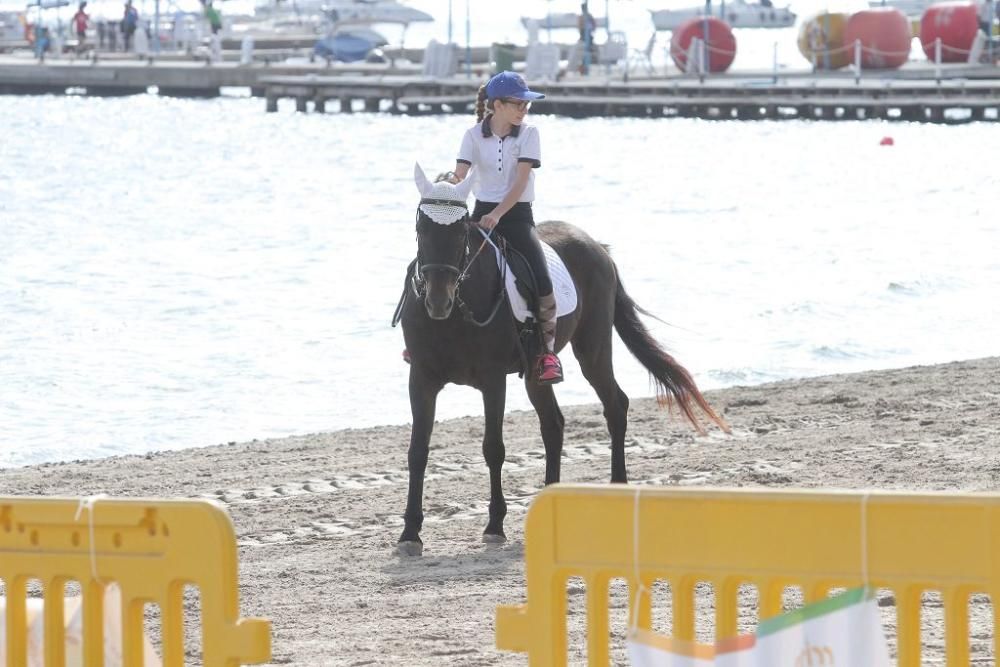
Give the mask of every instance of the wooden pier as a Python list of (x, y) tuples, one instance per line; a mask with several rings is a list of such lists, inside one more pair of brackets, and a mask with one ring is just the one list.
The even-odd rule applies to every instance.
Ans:
[[(877, 79), (826, 76), (773, 79), (714, 77), (703, 82), (693, 78), (654, 79), (628, 82), (593, 78), (565, 82), (539, 83), (531, 86), (547, 94), (545, 99), (533, 103), (533, 111), (574, 117), (606, 116), (699, 118), (706, 119), (797, 119), (836, 120), (878, 119), (930, 122), (1000, 121), (1000, 78), (967, 80)], [(325, 111), (332, 100), (341, 112), (365, 111), (409, 114), (471, 113), (479, 83), (462, 77), (436, 80), (417, 77), (371, 77), (278, 76), (262, 78), (267, 111), (278, 111), (279, 99), (294, 99), (297, 111)]]

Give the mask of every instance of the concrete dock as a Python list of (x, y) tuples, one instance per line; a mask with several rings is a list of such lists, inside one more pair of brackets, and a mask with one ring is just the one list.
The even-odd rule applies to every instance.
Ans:
[[(695, 117), (709, 119), (806, 119), (843, 120), (873, 118), (926, 122), (1000, 121), (1000, 67), (957, 65), (936, 69), (928, 63), (911, 63), (899, 70), (889, 71), (815, 73), (808, 71), (736, 72), (700, 78), (680, 73), (624, 80), (624, 72), (604, 71), (583, 77), (571, 72), (559, 81), (532, 81), (532, 85), (548, 95), (533, 106), (535, 112), (574, 116)], [(411, 114), (471, 112), (477, 89), (486, 76), (486, 65), (477, 65), (474, 74), (439, 78), (421, 76), (419, 64), (399, 60), (394, 63), (256, 63), (244, 65), (228, 60), (213, 62), (171, 58), (152, 60), (120, 56), (114, 58), (37, 61), (26, 57), (0, 56), (0, 94), (57, 94), (118, 95), (143, 94), (153, 90), (166, 95), (217, 96), (223, 88), (244, 88), (265, 99), (265, 110), (276, 111), (281, 100), (293, 100), (298, 111), (385, 112)]]

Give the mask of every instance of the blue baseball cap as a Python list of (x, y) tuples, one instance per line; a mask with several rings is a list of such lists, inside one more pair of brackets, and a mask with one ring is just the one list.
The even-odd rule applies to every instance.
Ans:
[(508, 98), (531, 101), (544, 98), (546, 95), (529, 90), (523, 78), (520, 74), (510, 71), (503, 71), (492, 77), (486, 85), (486, 96), (491, 99)]

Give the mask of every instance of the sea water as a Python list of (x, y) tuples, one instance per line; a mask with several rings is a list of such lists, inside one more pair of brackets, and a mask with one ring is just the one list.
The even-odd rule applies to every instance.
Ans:
[[(461, 134), (475, 119), (463, 116), (398, 117), (385, 114), (297, 114), (289, 101), (272, 114), (239, 90), (216, 100), (185, 100), (146, 95), (118, 98), (0, 96), (0, 465), (103, 456), (409, 421), (402, 333), (388, 326), (415, 248), (413, 164), (419, 160), (430, 174), (452, 167)], [(997, 176), (989, 160), (995, 129), (987, 123), (952, 126), (878, 122), (748, 122), (671, 119), (571, 119), (538, 115), (543, 155), (537, 178), (536, 219), (567, 219), (609, 245), (630, 295), (663, 320), (646, 322), (704, 388), (1000, 354), (1000, 323), (993, 304), (1000, 279)], [(615, 364), (620, 383), (632, 398), (651, 395), (647, 374), (616, 341)], [(481, 413), (481, 399), (472, 389), (449, 387), (438, 400), (439, 418)], [(556, 389), (563, 405), (596, 401), (571, 354), (565, 353), (567, 381)], [(530, 407), (515, 376), (507, 392), (510, 410)], [(878, 145), (886, 134), (896, 139), (892, 147)]]

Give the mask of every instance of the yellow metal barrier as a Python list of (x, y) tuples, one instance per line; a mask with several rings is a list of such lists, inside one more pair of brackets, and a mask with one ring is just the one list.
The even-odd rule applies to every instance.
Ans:
[[(636, 571), (647, 591), (659, 580), (670, 581), (672, 596), (672, 624), (674, 638), (695, 640), (694, 585), (707, 581), (715, 587), (715, 634), (720, 640), (737, 634), (737, 591), (742, 584), (757, 586), (761, 620), (782, 613), (782, 591), (789, 586), (801, 586), (807, 603), (824, 598), (831, 588), (858, 586), (866, 569), (870, 586), (894, 590), (897, 610), (898, 664), (902, 667), (918, 667), (921, 659), (921, 595), (924, 590), (940, 590), (944, 606), (947, 666), (969, 665), (968, 595), (987, 592), (993, 600), (1000, 599), (1000, 496), (981, 494), (929, 494), (650, 488), (631, 486), (553, 485), (539, 493), (527, 515), (525, 545), (527, 604), (497, 608), (496, 647), (529, 654), (529, 665), (551, 667), (567, 664), (566, 585), (568, 577), (581, 577), (586, 581), (587, 653), (590, 666), (609, 664), (608, 583), (619, 576), (629, 582), (630, 612), (639, 628), (651, 629), (650, 595), (642, 595), (635, 605)], [(993, 619), (994, 654), (999, 655), (997, 620)]]
[(44, 588), (44, 620), (46, 667), (64, 664), (63, 600), (67, 581), (79, 582), (83, 593), (84, 655), (87, 667), (100, 667), (103, 663), (103, 592), (108, 583), (117, 583), (121, 591), (124, 666), (142, 665), (144, 604), (157, 603), (161, 609), (163, 663), (168, 667), (184, 665), (183, 593), (186, 585), (198, 586), (200, 596), (203, 663), (207, 667), (262, 663), (270, 659), (270, 623), (263, 619), (239, 619), (237, 556), (234, 530), (227, 514), (213, 502), (128, 499), (9, 498), (0, 498), (0, 577), (6, 586), (7, 667), (26, 665), (26, 587), (29, 580), (39, 580)]

